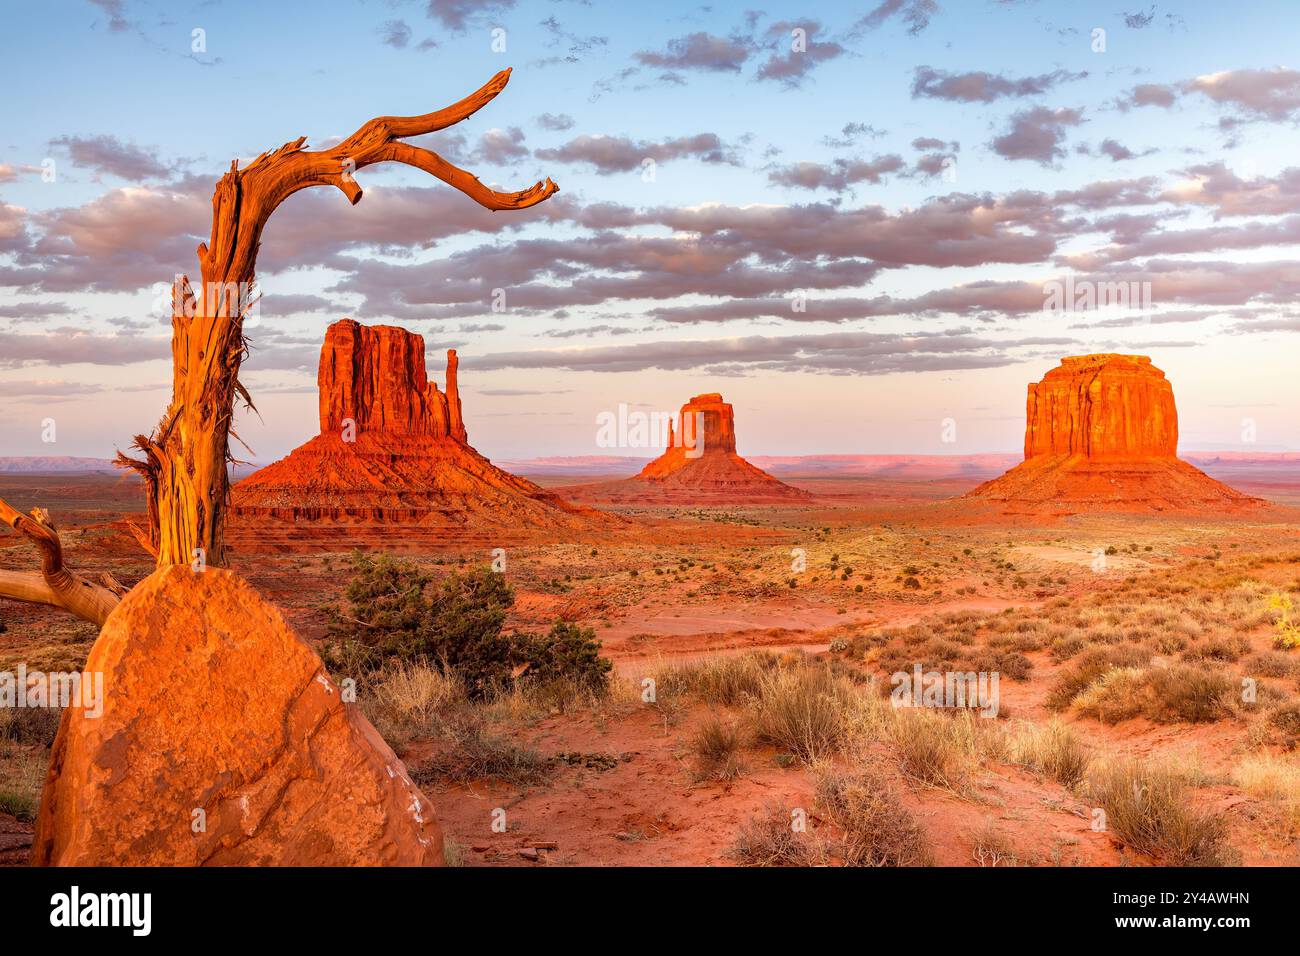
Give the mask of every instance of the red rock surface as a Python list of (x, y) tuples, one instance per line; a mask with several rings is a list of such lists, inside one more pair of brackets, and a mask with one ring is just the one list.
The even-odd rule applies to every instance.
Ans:
[(1139, 460), (1177, 457), (1178, 426), (1172, 386), (1161, 370), (1154, 368), (1149, 357), (1107, 354), (1063, 358), (1060, 366), (1048, 372), (1040, 382), (1028, 385), (1024, 458), (1059, 455), (1082, 455), (1094, 460)]
[(584, 531), (611, 525), (616, 520), (596, 511), (576, 507), (531, 482), (499, 469), (468, 444), (458, 387), (456, 352), (449, 350), (445, 393), (426, 377), (423, 337), (396, 327), (367, 327), (346, 319), (330, 325), (322, 351), (318, 377), (320, 389), (320, 434), (282, 459), (235, 484), (229, 538), (236, 549), (293, 548), (336, 538), (342, 546), (363, 545), (367, 529), (381, 536), (398, 527), (403, 534), (435, 541), (453, 532), (461, 544), (477, 538), (498, 545), (535, 531)]
[(669, 423), (667, 447), (663, 454), (645, 466), (638, 475), (624, 481), (567, 489), (573, 494), (587, 500), (619, 502), (656, 500), (707, 503), (777, 502), (812, 498), (809, 493), (780, 481), (753, 465), (737, 454), (733, 407), (718, 393), (708, 393), (694, 397), (684, 404), (675, 420)]
[(55, 742), (34, 838), (32, 860), (36, 865), (109, 866), (282, 865), (289, 866), (440, 865), (443, 861), (442, 835), (430, 803), (408, 777), (405, 768), (354, 704), (346, 703), (316, 654), (287, 627), (279, 611), (233, 572), (212, 568), (197, 573), (185, 566), (161, 569), (134, 588), (110, 616), (89, 655), (85, 670), (103, 674), (103, 714), (92, 718), (81, 708), (67, 708)]
[(1156, 511), (1249, 506), (1260, 502), (1215, 480), (1177, 457), (1178, 423), (1172, 385), (1148, 357), (1113, 354), (1066, 357), (1039, 382), (1028, 385), (1024, 461), (1005, 474), (974, 489), (965, 497), (1005, 503), (1012, 510), (1076, 512), (1085, 510)]

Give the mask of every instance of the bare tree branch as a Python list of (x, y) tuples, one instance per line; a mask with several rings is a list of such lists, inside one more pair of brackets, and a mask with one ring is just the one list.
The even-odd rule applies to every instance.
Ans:
[(549, 178), (517, 192), (497, 192), (431, 150), (399, 140), (445, 129), (474, 114), (503, 91), (510, 78), (510, 69), (501, 71), (476, 92), (445, 108), (417, 116), (382, 116), (371, 119), (332, 149), (305, 151), (302, 137), (260, 155), (241, 171), (236, 161), (215, 187), (210, 239), (197, 247), (203, 282), (196, 295), (187, 277), (179, 277), (173, 288), (173, 392), (171, 405), (152, 436), (137, 436), (135, 446), (144, 453), (144, 460), (119, 455), (117, 464), (137, 470), (146, 480), (149, 529), (136, 535), (162, 566), (199, 560), (218, 566), (224, 563), (224, 519), (229, 496), (230, 427), (234, 395), (252, 400), (238, 382), (238, 371), (247, 349), (241, 322), (254, 284), (256, 258), (263, 229), (275, 209), (294, 192), (313, 186), (334, 186), (354, 205), (364, 194), (353, 173), (375, 163), (396, 162), (427, 172), (493, 211), (519, 210), (541, 203), (559, 190)]
[(35, 508), (30, 515), (21, 514), (0, 498), (0, 520), (30, 540), (41, 553), (41, 573), (0, 571), (0, 596), (22, 601), (47, 604), (63, 608), (77, 616), (101, 626), (127, 590), (105, 573), (101, 573), (94, 579), (81, 576), (65, 566), (60, 538), (47, 513)]

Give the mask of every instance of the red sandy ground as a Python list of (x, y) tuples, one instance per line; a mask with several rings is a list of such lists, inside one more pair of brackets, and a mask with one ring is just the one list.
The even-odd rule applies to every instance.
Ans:
[[(1189, 564), (1213, 547), (1245, 553), (1300, 547), (1297, 512), (1280, 508), (1238, 519), (1101, 517), (1027, 520), (953, 507), (944, 500), (970, 489), (987, 473), (828, 477), (824, 468), (815, 477), (779, 476), (819, 496), (791, 506), (617, 508), (643, 529), (632, 541), (577, 535), (567, 542), (526, 544), (509, 549), (509, 573), (519, 598), (511, 624), (539, 628), (562, 616), (594, 628), (621, 675), (634, 677), (664, 660), (762, 647), (824, 653), (831, 641), (866, 627), (920, 622), (947, 610), (1023, 607), (1104, 586), (1087, 565), (1095, 547), (1133, 541), (1154, 549), (1115, 556), (1116, 569), (1128, 574)], [(598, 720), (589, 714), (552, 716), (518, 730), (520, 740), (548, 753), (570, 751), (627, 755), (611, 770), (567, 767), (544, 787), (519, 790), (489, 780), (430, 792), (444, 827), (470, 865), (727, 865), (727, 852), (741, 824), (767, 804), (812, 807), (808, 773), (776, 766), (771, 752), (748, 753), (748, 773), (732, 784), (693, 784), (685, 744), (705, 711), (696, 707), (673, 727), (643, 708)], [(973, 799), (898, 784), (941, 864), (973, 865), (971, 832), (988, 823), (1011, 838), (1019, 854), (1036, 862), (1093, 865), (1144, 862), (1090, 828), (1087, 810), (1063, 786), (996, 764), (981, 776)], [(149, 573), (149, 563), (122, 528), (121, 516), (139, 507), (138, 488), (117, 476), (0, 476), (0, 494), (17, 507), (47, 506), (64, 532), (71, 561), (79, 567), (107, 568), (128, 585)], [(234, 554), (232, 566), (281, 607), (299, 632), (310, 639), (324, 634), (323, 604), (337, 599), (349, 577), (342, 546), (335, 554)], [(1087, 719), (1070, 719), (1076, 730), (1105, 753), (1195, 752), (1208, 769), (1229, 764), (1242, 729), (1230, 723), (1155, 726), (1137, 718), (1111, 728)], [(76, 660), (93, 642), (94, 629), (50, 608), (1, 604), (0, 669), (19, 660)], [(1300, 863), (1300, 851), (1255, 822), (1263, 809), (1240, 792), (1223, 786), (1207, 793), (1232, 823), (1232, 841), (1248, 863)], [(1039, 651), (1031, 681), (1003, 683), (1003, 700), (1014, 718), (1047, 719), (1042, 700), (1056, 666)], [(1002, 548), (1030, 580), (1044, 573), (1066, 580), (1043, 591), (1015, 587), (964, 561), (962, 547)], [(1300, 502), (1300, 469), (1268, 468), (1240, 484), (1242, 491)], [(790, 550), (803, 547), (814, 570), (834, 551), (856, 566), (854, 581), (809, 570), (796, 590), (786, 587)], [(420, 541), (418, 552), (484, 563), (491, 542)], [(0, 814), (0, 863), (16, 863), (28, 827)], [(19, 539), (0, 533), (0, 568), (30, 568), (33, 556)], [(906, 591), (895, 578), (899, 565), (909, 562), (925, 566), (926, 590)], [(504, 806), (512, 829), (493, 834), (490, 813)], [(556, 844), (528, 862), (518, 852), (533, 843)], [(563, 494), (564, 476), (534, 476)], [(863, 593), (852, 590), (866, 572), (875, 574)], [(405, 757), (414, 764), (428, 748), (417, 745)]]

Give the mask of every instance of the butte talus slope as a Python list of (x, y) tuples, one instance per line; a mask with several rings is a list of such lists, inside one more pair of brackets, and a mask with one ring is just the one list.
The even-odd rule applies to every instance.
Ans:
[(448, 351), (445, 393), (426, 377), (423, 337), (395, 327), (365, 326), (347, 318), (329, 326), (318, 367), (320, 434), (285, 457), (240, 481), (233, 489), (232, 540), (245, 549), (312, 538), (337, 537), (344, 545), (368, 543), (366, 528), (387, 543), (406, 538), (429, 540), (455, 533), (448, 543), (515, 540), (535, 532), (579, 532), (599, 529), (617, 522), (611, 516), (570, 504), (527, 480), (499, 469), (468, 444), (458, 387), (456, 352)]
[(1039, 382), (1028, 385), (1024, 461), (1001, 476), (977, 487), (965, 497), (999, 504), (1008, 512), (1065, 514), (1090, 511), (1145, 512), (1243, 509), (1262, 503), (1214, 479), (1177, 457), (1178, 423), (1172, 385), (1147, 356), (1098, 354), (1065, 358)]
[(638, 475), (622, 481), (585, 486), (574, 492), (587, 500), (618, 502), (715, 504), (785, 502), (811, 499), (810, 493), (782, 482), (737, 455), (733, 407), (716, 392), (694, 397), (684, 404), (675, 420), (669, 423), (667, 447), (663, 454), (647, 465)]

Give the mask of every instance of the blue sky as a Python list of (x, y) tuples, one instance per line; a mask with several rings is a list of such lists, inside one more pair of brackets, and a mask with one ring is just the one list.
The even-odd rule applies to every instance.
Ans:
[[(1294, 352), (1300, 171), (1287, 172), (1297, 152), (1300, 78), (1289, 65), (1300, 9), (1289, 3), (1134, 4), (917, 0), (822, 5), (528, 2), (157, 3), (68, 1), (15, 7), (0, 45), (11, 79), (0, 178), (0, 454), (107, 456), (158, 420), (168, 399), (167, 317), (151, 312), (155, 285), (196, 269), (194, 244), (208, 232), (211, 188), (228, 164), (303, 135), (327, 146), (377, 114), (426, 112), (462, 97), (507, 65), (514, 70), (508, 90), (472, 119), (423, 142), (500, 188), (521, 188), (549, 174), (562, 193), (532, 211), (488, 216), (455, 192), (408, 168), (371, 167), (357, 176), (367, 196), (353, 209), (332, 189), (295, 195), (267, 227), (259, 271), (264, 297), (245, 377), (262, 414), (237, 426), (260, 460), (274, 459), (315, 432), (314, 358), (327, 323), (340, 316), (402, 326), (426, 335), (431, 373), (441, 380), (441, 348), (458, 347), (470, 440), (491, 457), (597, 453), (595, 415), (620, 405), (672, 410), (693, 394), (720, 390), (736, 407), (742, 453), (988, 452), (1020, 447), (1025, 387), (1067, 354), (1115, 350), (1148, 353), (1174, 380), (1185, 448), (1300, 449)], [(1070, 270), (1082, 281), (1151, 282), (1153, 312), (1043, 313), (1042, 285)], [(945, 418), (956, 420), (956, 443), (941, 441)], [(57, 421), (57, 442), (42, 442), (46, 418)], [(491, 311), (495, 288), (505, 289), (506, 311)], [(806, 311), (784, 307), (802, 289)], [(1257, 441), (1242, 445), (1248, 419)]]

